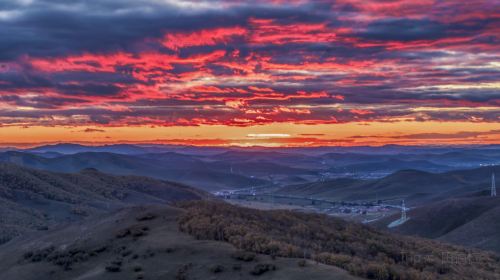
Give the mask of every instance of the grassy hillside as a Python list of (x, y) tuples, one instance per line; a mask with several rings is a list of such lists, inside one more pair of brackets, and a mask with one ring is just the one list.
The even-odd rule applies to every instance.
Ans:
[(383, 178), (371, 180), (341, 179), (282, 187), (277, 193), (285, 194), (307, 196), (312, 196), (335, 200), (364, 200), (389, 199), (397, 197), (404, 198), (411, 204), (417, 204), (432, 201), (436, 201), (451, 197), (487, 195), (486, 191), (489, 187), (491, 174), (494, 170), (497, 174), (500, 174), (500, 166), (493, 166), (467, 170), (459, 170), (442, 173), (432, 173), (415, 170), (402, 170), (394, 173)]
[[(457, 244), (461, 244), (465, 246), (475, 247), (486, 250), (491, 250), (500, 254), (500, 211), (500, 207), (496, 207), (485, 212), (471, 221), (462, 225), (451, 232), (447, 233), (438, 239), (443, 240), (448, 242), (452, 242)], [(497, 198), (497, 206), (499, 202)]]
[(396, 171), (404, 169), (415, 169), (425, 171), (440, 171), (452, 169), (450, 167), (443, 165), (436, 164), (432, 162), (424, 160), (402, 160), (395, 158), (387, 158), (381, 157), (376, 160), (371, 161), (367, 162), (356, 163), (340, 166), (335, 167), (330, 169), (331, 172), (338, 173), (344, 172), (355, 173), (371, 172), (388, 173), (396, 172)]
[[(181, 218), (179, 222), (181, 230), (190, 234), (199, 239), (222, 240), (246, 250), (272, 255), (291, 257), (303, 257), (345, 269), (354, 275), (374, 279), (498, 279), (500, 275), (500, 259), (495, 255), (476, 250), (466, 249), (424, 239), (406, 237), (383, 233), (365, 226), (322, 215), (297, 213), (286, 211), (262, 211), (237, 207), (223, 203), (204, 201), (183, 204), (187, 211)], [(468, 257), (470, 261), (454, 263), (452, 259)]]
[(15, 236), (25, 232), (43, 230), (60, 223), (76, 220), (89, 216), (129, 205), (155, 203), (163, 203), (184, 200), (200, 199), (209, 196), (204, 192), (176, 183), (135, 176), (115, 176), (102, 173), (94, 169), (87, 169), (75, 174), (55, 173), (21, 167), (10, 164), (0, 164), (0, 241), (4, 242)]
[[(500, 214), (500, 197), (493, 198), (487, 196), (483, 197), (457, 198), (445, 200), (415, 208), (408, 212), (410, 220), (400, 226), (389, 229), (397, 233), (409, 235), (417, 235), (423, 237), (443, 240), (457, 244), (468, 246), (477, 247), (481, 249), (490, 250), (500, 253), (500, 222), (498, 218)], [(377, 222), (375, 226), (384, 230), (389, 223), (399, 218), (399, 215), (395, 215)]]
[(62, 229), (51, 230), (42, 235), (28, 237), (0, 246), (0, 280), (47, 280), (51, 279), (70, 280), (116, 280), (129, 279), (170, 280), (209, 279), (232, 280), (236, 279), (289, 280), (317, 279), (322, 280), (354, 280), (359, 278), (351, 276), (345, 271), (335, 267), (307, 262), (298, 259), (280, 258), (272, 258), (266, 255), (252, 254), (239, 251), (228, 243), (213, 241), (199, 240), (178, 231), (177, 219), (183, 210), (165, 206), (130, 207), (114, 214), (88, 220)]

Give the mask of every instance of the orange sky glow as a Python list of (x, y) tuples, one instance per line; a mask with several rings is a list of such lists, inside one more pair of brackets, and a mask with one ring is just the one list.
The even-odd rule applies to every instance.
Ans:
[(161, 127), (144, 126), (122, 127), (67, 127), (63, 126), (51, 127), (40, 126), (26, 127), (0, 127), (0, 133), (2, 140), (1, 146), (12, 146), (23, 147), (66, 142), (96, 145), (116, 143), (146, 143), (209, 146), (256, 146), (279, 147), (314, 146), (348, 146), (367, 145), (376, 146), (388, 144), (413, 145), (449, 145), (492, 144), (496, 143), (500, 144), (500, 125), (493, 123), (476, 124), (471, 127), (470, 123), (458, 122), (400, 122), (388, 123), (374, 122), (367, 123), (327, 124), (311, 125), (284, 123), (245, 127), (236, 127), (216, 125), (207, 126)]

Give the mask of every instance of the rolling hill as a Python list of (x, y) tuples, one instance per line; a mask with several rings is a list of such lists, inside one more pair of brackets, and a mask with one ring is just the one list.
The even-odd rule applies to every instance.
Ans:
[(435, 171), (446, 171), (452, 169), (449, 166), (436, 164), (432, 162), (425, 160), (403, 160), (392, 158), (385, 159), (383, 158), (376, 161), (365, 162), (352, 164), (336, 167), (329, 169), (330, 172), (339, 173), (369, 173), (374, 172), (381, 173), (385, 173), (389, 174), (400, 170), (411, 169), (430, 172)]
[[(244, 188), (267, 185), (272, 182), (284, 185), (299, 181), (289, 177), (309, 182), (319, 179), (344, 177), (346, 176), (365, 179), (370, 178), (380, 178), (396, 171), (411, 169), (429, 172), (444, 172), (457, 169), (472, 168), (486, 165), (499, 164), (500, 149), (496, 146), (446, 147), (413, 147), (409, 146), (357, 147), (280, 148), (253, 147), (249, 148), (227, 147), (203, 147), (151, 144), (118, 144), (94, 146), (66, 143), (47, 145), (29, 149), (13, 151), (0, 155), (0, 160), (12, 162), (17, 160), (18, 164), (54, 171), (75, 172), (83, 168), (92, 167), (112, 173), (141, 175), (181, 182), (211, 191)], [(54, 160), (44, 161), (37, 159), (22, 159), (20, 153)]]
[[(500, 197), (486, 197), (479, 197), (457, 198), (444, 200), (412, 209), (407, 214), (410, 219), (400, 226), (391, 228), (390, 231), (407, 235), (413, 235), (440, 240), (465, 246), (474, 247), (486, 250), (490, 250), (500, 253), (500, 222), (498, 218), (500, 215)], [(376, 222), (374, 226), (383, 229), (391, 222), (399, 218), (397, 214)]]
[(212, 167), (211, 164), (200, 160), (192, 156), (174, 153), (171, 152), (153, 155), (148, 154), (138, 155), (129, 155), (101, 152), (89, 152), (66, 155), (48, 158), (25, 152), (11, 152), (0, 153), (0, 161), (12, 163), (28, 167), (57, 172), (75, 172), (87, 168), (95, 168), (103, 172), (120, 175), (135, 175), (144, 176), (173, 181), (196, 186), (201, 189), (209, 190), (229, 188), (234, 189), (245, 187), (262, 185), (268, 182), (257, 178), (252, 178), (238, 174), (231, 174), (229, 169), (219, 170)]
[(179, 232), (177, 220), (185, 211), (181, 209), (165, 206), (130, 207), (112, 214), (84, 221), (64, 228), (51, 230), (42, 235), (20, 238), (0, 247), (0, 280), (38, 280), (59, 279), (63, 280), (132, 279), (149, 279), (154, 280), (177, 279), (215, 279), (228, 280), (237, 279), (294, 280), (310, 279), (347, 280), (359, 279), (338, 268), (309, 261), (299, 266), (300, 259), (286, 258), (272, 258), (268, 255), (244, 253), (227, 243), (205, 240), (197, 240), (185, 233)]
[(56, 173), (26, 168), (10, 164), (0, 164), (0, 243), (4, 242), (23, 233), (44, 230), (60, 224), (82, 219), (89, 216), (111, 211), (118, 208), (140, 204), (162, 204), (182, 200), (200, 199), (210, 197), (204, 192), (176, 183), (135, 176), (115, 176), (102, 173), (94, 169), (87, 169), (75, 174)]
[[(49, 230), (42, 234), (24, 236), (0, 246), (0, 278), (8, 280), (71, 279), (86, 280), (101, 279), (268, 279), (282, 280), (317, 279), (321, 280), (352, 279), (496, 279), (500, 274), (500, 259), (493, 254), (475, 249), (467, 249), (421, 238), (407, 237), (381, 232), (366, 226), (347, 222), (339, 219), (316, 214), (295, 213), (288, 211), (264, 211), (237, 207), (215, 201), (179, 203), (175, 206), (150, 205), (133, 207), (81, 221), (68, 226)], [(474, 256), (473, 262), (454, 263), (444, 261), (443, 253), (459, 256)], [(417, 258), (413, 256), (425, 256), (425, 260)]]
[[(339, 267), (348, 270), (351, 274), (361, 277), (373, 279), (497, 279), (500, 275), (500, 259), (496, 255), (475, 249), (468, 249), (426, 239), (396, 235), (375, 230), (367, 226), (320, 214), (308, 214), (283, 210), (265, 211), (239, 207), (215, 201), (181, 202), (181, 207), (187, 210), (179, 219), (180, 229), (199, 239), (220, 240), (230, 243), (239, 248), (250, 251), (284, 257), (304, 257), (322, 263)], [(468, 261), (455, 262), (455, 260), (448, 261), (447, 255), (454, 257), (469, 258)]]
[(336, 173), (344, 173), (348, 172), (361, 174), (370, 172), (389, 173), (405, 169), (413, 169), (431, 172), (443, 172), (460, 169), (475, 168), (486, 165), (496, 165), (500, 164), (500, 151), (497, 146), (490, 148), (473, 147), (465, 148), (456, 147), (454, 148), (440, 149), (424, 148), (413, 150), (409, 148), (403, 149), (398, 153), (379, 154), (375, 148), (372, 153), (368, 150), (364, 153), (340, 152), (323, 154), (319, 157), (330, 167), (329, 171)]
[(370, 180), (348, 179), (337, 179), (321, 182), (308, 183), (283, 187), (276, 193), (303, 196), (310, 196), (327, 199), (336, 200), (355, 200), (400, 199), (404, 198), (412, 205), (442, 200), (450, 197), (475, 196), (487, 195), (487, 191), (490, 185), (490, 176), (493, 171), (500, 175), (500, 166), (492, 166), (466, 170), (458, 170), (442, 173), (432, 173), (415, 170), (401, 170), (382, 178)]

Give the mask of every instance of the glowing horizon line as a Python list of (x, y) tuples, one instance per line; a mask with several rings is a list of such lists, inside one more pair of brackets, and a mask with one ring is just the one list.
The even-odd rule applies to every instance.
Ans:
[(263, 134), (255, 133), (250, 133), (252, 134), (247, 134), (247, 137), (252, 138), (287, 138), (292, 136), (290, 134), (270, 133), (261, 133)]

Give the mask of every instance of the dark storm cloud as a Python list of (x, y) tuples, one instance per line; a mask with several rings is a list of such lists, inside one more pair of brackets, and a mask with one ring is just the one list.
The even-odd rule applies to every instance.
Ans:
[(87, 100), (77, 98), (59, 97), (47, 96), (43, 96), (27, 97), (15, 95), (0, 95), (0, 101), (17, 106), (26, 107), (33, 107), (39, 109), (59, 109), (63, 106), (71, 105), (72, 106), (80, 104), (86, 104), (91, 103)]
[(122, 73), (119, 71), (111, 73), (112, 72), (93, 72), (73, 71), (71, 72), (60, 72), (51, 74), (51, 79), (58, 82), (71, 81), (77, 80), (81, 82), (94, 83), (108, 83), (131, 84), (139, 84), (143, 83), (143, 82), (134, 78), (128, 74)]
[[(0, 90), (16, 92), (24, 91), (41, 92), (48, 92), (52, 91), (67, 95), (98, 96), (112, 96), (119, 95), (121, 88), (113, 84), (113, 82), (124, 82), (124, 79), (117, 78), (113, 79), (112, 75), (108, 75), (109, 79), (104, 79), (101, 77), (97, 79), (85, 79), (86, 74), (80, 74), (72, 73), (68, 75), (74, 79), (78, 80), (79, 84), (67, 84), (63, 81), (66, 81), (68, 77), (63, 77), (64, 75), (57, 77), (51, 77), (31, 71), (26, 71), (22, 73), (0, 73), (0, 80), (4, 82), (0, 84)], [(105, 81), (107, 83), (98, 83), (99, 80)], [(57, 80), (62, 80), (61, 84)], [(94, 77), (98, 75), (90, 75)], [(126, 81), (131, 79), (125, 79)], [(85, 82), (87, 80), (90, 82)]]
[(18, 73), (10, 72), (4, 73), (0, 72), (0, 81), (3, 81), (3, 83), (0, 83), (0, 90), (8, 90), (25, 89), (45, 87), (50, 87), (54, 84), (49, 78), (34, 72), (26, 72)]
[(318, 16), (312, 18), (310, 12), (299, 8), (266, 6), (245, 6), (227, 10), (209, 9), (195, 10), (183, 9), (167, 1), (163, 3), (158, 1), (124, 1), (102, 0), (78, 1), (35, 1), (30, 5), (4, 4), (3, 9), (11, 14), (4, 19), (0, 18), (0, 60), (8, 60), (22, 55), (39, 56), (55, 56), (86, 52), (109, 52), (119, 50), (137, 52), (148, 48), (148, 42), (142, 42), (146, 38), (161, 38), (166, 32), (195, 30), (201, 27), (208, 28), (226, 26), (245, 25), (249, 17), (264, 18), (271, 18), (286, 21), (317, 21), (325, 18)]
[(358, 35), (366, 39), (381, 40), (412, 41), (413, 40), (428, 40), (441, 38), (446, 36), (446, 27), (442, 24), (435, 21), (406, 19), (385, 19), (376, 21), (369, 24), (365, 31), (358, 33)]
[(434, 40), (454, 36), (465, 37), (472, 34), (476, 35), (489, 24), (495, 22), (491, 20), (478, 20), (449, 23), (443, 22), (439, 22), (438, 20), (422, 19), (392, 18), (388, 18), (371, 22), (363, 31), (356, 34), (359, 37), (371, 40), (394, 41)]
[(84, 84), (72, 85), (74, 84), (59, 85), (55, 88), (59, 91), (58, 92), (69, 95), (74, 95), (97, 96), (114, 96), (120, 94), (121, 88), (111, 84), (94, 84), (90, 83), (88, 84)]
[(118, 50), (134, 50), (142, 46), (134, 44), (141, 39), (153, 37), (161, 37), (166, 30), (188, 30), (194, 27), (202, 25), (209, 27), (224, 24), (234, 24), (238, 22), (238, 18), (228, 17), (226, 22), (219, 20), (222, 15), (217, 12), (212, 12), (199, 15), (185, 15), (174, 7), (166, 5), (150, 6), (146, 9), (132, 2), (105, 1), (82, 1), (71, 4), (64, 0), (59, 3), (63, 8), (52, 2), (35, 1), (35, 5), (16, 9), (21, 14), (3, 21), (0, 30), (0, 59), (10, 59), (14, 57), (27, 54), (33, 56), (55, 56), (86, 51), (93, 52), (106, 52)]

